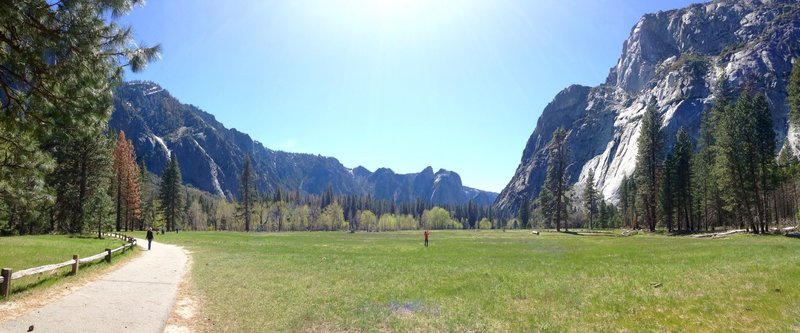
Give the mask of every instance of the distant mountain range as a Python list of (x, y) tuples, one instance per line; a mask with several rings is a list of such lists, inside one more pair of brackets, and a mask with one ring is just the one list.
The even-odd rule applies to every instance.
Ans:
[(594, 169), (596, 185), (606, 199), (616, 203), (621, 180), (634, 173), (641, 119), (649, 99), (655, 96), (669, 148), (673, 145), (676, 132), (683, 125), (696, 138), (704, 109), (709, 109), (716, 94), (719, 79), (738, 89), (744, 81), (766, 95), (772, 112), (773, 126), (779, 140), (778, 146), (800, 156), (800, 129), (788, 123), (787, 84), (792, 65), (800, 56), (800, 3), (796, 0), (718, 0), (679, 9), (644, 15), (632, 29), (630, 35), (623, 45), (621, 56), (603, 84), (595, 87), (571, 86), (558, 93), (542, 113), (528, 141), (515, 174), (498, 198), (496, 207), (505, 211), (515, 211), (522, 198), (536, 199), (544, 181), (547, 165), (546, 146), (556, 128), (563, 127), (568, 131), (567, 143), (573, 153), (567, 172), (571, 182), (583, 186), (590, 169)]
[(273, 193), (279, 189), (310, 194), (322, 194), (330, 185), (336, 194), (357, 194), (398, 202), (410, 202), (419, 199), (436, 204), (463, 204), (471, 200), (479, 204), (493, 204), (498, 194), (463, 186), (458, 173), (441, 169), (434, 173), (432, 168), (428, 167), (418, 173), (398, 174), (387, 168), (381, 168), (372, 173), (364, 167), (346, 168), (335, 158), (309, 154), (292, 153), (268, 149), (245, 133), (227, 128), (212, 115), (192, 105), (182, 103), (157, 84), (150, 82), (136, 81), (122, 84), (115, 92), (114, 109), (109, 126), (116, 131), (124, 131), (133, 142), (138, 157), (144, 159), (147, 169), (158, 175), (162, 174), (171, 153), (177, 155), (184, 183), (221, 197), (238, 198), (240, 178), (245, 154), (251, 155), (256, 177), (256, 188), (263, 193)]

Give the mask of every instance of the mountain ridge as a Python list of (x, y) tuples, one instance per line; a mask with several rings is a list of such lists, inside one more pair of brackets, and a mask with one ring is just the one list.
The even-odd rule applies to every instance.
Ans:
[[(147, 169), (156, 174), (162, 174), (170, 154), (177, 154), (184, 182), (215, 195), (230, 199), (238, 197), (238, 187), (245, 154), (250, 155), (255, 173), (257, 190), (264, 193), (273, 193), (279, 189), (286, 191), (298, 191), (309, 194), (322, 194), (330, 185), (338, 195), (364, 195), (397, 202), (414, 201), (418, 198), (436, 204), (463, 204), (471, 200), (481, 204), (491, 204), (496, 197), (496, 193), (474, 189), (463, 185), (457, 173), (442, 169), (435, 174), (430, 166), (418, 173), (398, 174), (388, 168), (380, 168), (372, 172), (362, 166), (347, 169), (336, 158), (304, 153), (294, 153), (271, 149), (234, 128), (228, 129), (211, 114), (193, 105), (181, 103), (160, 85), (149, 81), (129, 81), (119, 86), (115, 91), (114, 108), (109, 125), (115, 131), (124, 131), (133, 144), (139, 158), (144, 159)], [(438, 174), (441, 182), (433, 182)]]

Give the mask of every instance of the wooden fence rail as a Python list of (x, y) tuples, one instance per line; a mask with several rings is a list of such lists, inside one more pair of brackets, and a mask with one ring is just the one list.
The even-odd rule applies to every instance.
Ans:
[(117, 233), (106, 233), (103, 235), (123, 239), (126, 243), (119, 247), (114, 249), (105, 249), (105, 251), (89, 257), (81, 258), (77, 255), (73, 255), (72, 259), (64, 262), (36, 267), (22, 270), (15, 272), (10, 268), (3, 268), (0, 271), (0, 296), (6, 298), (8, 297), (11, 291), (11, 281), (29, 276), (52, 271), (68, 266), (72, 266), (71, 274), (76, 275), (81, 264), (103, 259), (110, 263), (112, 254), (120, 251), (124, 252), (127, 248), (135, 247), (137, 243), (136, 238)]

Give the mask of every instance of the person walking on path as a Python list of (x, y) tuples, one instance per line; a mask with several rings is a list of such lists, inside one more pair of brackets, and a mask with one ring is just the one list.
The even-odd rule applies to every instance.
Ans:
[(148, 227), (146, 237), (148, 244), (148, 252), (151, 248), (151, 244), (154, 237), (153, 234), (152, 227)]
[(428, 230), (425, 230), (424, 233), (424, 246), (427, 247), (428, 247), (429, 239), (429, 234), (430, 234)]

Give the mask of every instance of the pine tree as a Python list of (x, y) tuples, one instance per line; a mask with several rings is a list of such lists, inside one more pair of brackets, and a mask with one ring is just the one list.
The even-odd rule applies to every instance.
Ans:
[(667, 231), (671, 232), (673, 230), (675, 194), (675, 185), (676, 175), (675, 169), (676, 159), (674, 154), (669, 154), (665, 160), (661, 169), (658, 200), (661, 216), (665, 224)]
[[(712, 173), (715, 156), (713, 148), (715, 144), (714, 136), (715, 130), (713, 127), (714, 120), (712, 118), (715, 111), (705, 111), (701, 122), (698, 139), (698, 149), (692, 160), (692, 191), (699, 217), (698, 224), (702, 224), (703, 228), (709, 230), (712, 225), (717, 225), (721, 224), (722, 207), (716, 180)], [(719, 107), (720, 102), (716, 99), (714, 107)], [(715, 218), (717, 222), (712, 222)], [(720, 114), (722, 111), (716, 112)]]
[(630, 204), (629, 197), (629, 186), (628, 184), (629, 180), (627, 175), (623, 175), (623, 179), (619, 188), (619, 192), (620, 204), (622, 212), (623, 224), (627, 226), (631, 225), (631, 224), (628, 218), (629, 210), (630, 209), (629, 202)]
[(568, 188), (568, 177), (566, 171), (568, 165), (570, 152), (566, 142), (567, 137), (567, 133), (563, 128), (559, 127), (554, 132), (548, 146), (548, 159), (547, 172), (544, 184), (549, 194), (549, 200), (543, 201), (543, 210), (552, 211), (552, 218), (555, 222), (556, 230), (560, 231), (561, 222), (564, 221), (566, 231), (567, 208), (568, 200), (567, 196)]
[[(673, 183), (673, 193), (675, 208), (678, 214), (678, 219), (683, 222), (682, 224), (685, 230), (694, 230), (696, 229), (692, 222), (693, 211), (692, 206), (692, 167), (693, 147), (690, 136), (685, 128), (681, 127), (676, 136), (676, 144), (673, 150), (673, 163), (672, 167)], [(681, 223), (679, 223), (677, 229), (681, 229)]]
[(795, 59), (790, 76), (788, 85), (787, 89), (788, 95), (788, 102), (790, 109), (790, 119), (796, 126), (800, 126), (800, 59)]
[(245, 223), (245, 231), (249, 233), (251, 226), (251, 218), (253, 206), (257, 195), (255, 187), (255, 176), (251, 166), (250, 155), (245, 155), (243, 169), (240, 181), (240, 202), (239, 202), (241, 213)]
[(82, 233), (91, 222), (86, 210), (90, 199), (97, 197), (96, 193), (107, 191), (111, 174), (112, 161), (110, 140), (100, 133), (61, 133), (52, 138), (52, 155), (57, 163), (54, 170), (48, 177), (48, 183), (54, 188), (56, 198), (53, 213), (55, 222), (54, 229), (72, 233)]
[(332, 184), (328, 184), (328, 185), (325, 191), (322, 196), (322, 201), (321, 208), (323, 209), (327, 207), (329, 205), (333, 203), (334, 199), (333, 189)]
[(721, 191), (729, 207), (734, 210), (739, 217), (742, 224), (747, 223), (752, 232), (767, 232), (769, 213), (768, 209), (770, 193), (773, 189), (775, 162), (774, 154), (775, 148), (775, 134), (771, 125), (771, 114), (763, 94), (755, 94), (745, 91), (738, 98), (736, 104), (728, 108), (720, 118), (716, 148), (715, 175), (722, 181)]
[(585, 188), (584, 189), (584, 198), (585, 207), (587, 210), (589, 218), (589, 228), (592, 229), (593, 227), (593, 217), (596, 210), (596, 202), (598, 198), (598, 194), (595, 188), (594, 179), (595, 174), (593, 168), (590, 168), (587, 175)]
[[(49, 207), (55, 190), (44, 181), (57, 165), (47, 142), (65, 134), (79, 141), (91, 135), (97, 138), (104, 129), (112, 107), (112, 88), (121, 78), (124, 66), (129, 66), (134, 71), (141, 71), (147, 63), (158, 56), (159, 47), (134, 47), (131, 31), (117, 24), (117, 19), (128, 12), (137, 1), (114, 1), (77, 0), (73, 1), (4, 1), (0, 13), (0, 21), (3, 25), (0, 76), (0, 131), (2, 138), (0, 146), (0, 211), (8, 212), (9, 225), (19, 224), (20, 231), (33, 230), (34, 225), (26, 224), (28, 219)], [(71, 209), (65, 205), (60, 206), (68, 216), (65, 229), (77, 230), (83, 207), (91, 194), (86, 187), (76, 195), (62, 192), (62, 203), (79, 197), (80, 205)], [(59, 152), (62, 158), (75, 153)], [(64, 164), (56, 173), (66, 172)]]
[(181, 196), (182, 192), (180, 167), (176, 155), (173, 153), (162, 177), (162, 182), (159, 191), (160, 207), (163, 215), (166, 221), (168, 231), (175, 230), (181, 217), (182, 200)]
[(648, 104), (645, 112), (641, 121), (639, 138), (637, 142), (638, 146), (636, 169), (636, 184), (638, 192), (638, 203), (640, 204), (645, 223), (651, 231), (655, 231), (656, 223), (656, 212), (658, 192), (659, 173), (663, 163), (663, 134), (661, 128), (661, 118), (656, 109), (657, 102), (653, 96)]
[(518, 212), (518, 217), (520, 221), (522, 228), (527, 228), (529, 224), (530, 218), (530, 202), (527, 196), (523, 196), (519, 203)]

